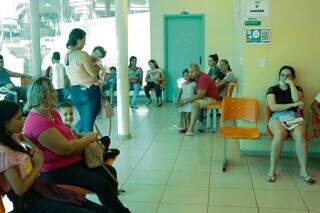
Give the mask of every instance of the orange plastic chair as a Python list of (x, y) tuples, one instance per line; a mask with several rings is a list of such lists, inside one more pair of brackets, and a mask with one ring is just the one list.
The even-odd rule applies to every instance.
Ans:
[[(216, 131), (217, 131), (219, 122), (218, 123), (217, 115), (220, 108), (221, 110), (221, 105), (222, 101), (218, 101), (218, 102), (213, 103), (205, 106), (207, 117), (207, 119), (206, 126), (208, 130), (210, 127), (210, 115), (212, 112), (213, 116), (212, 120), (213, 126), (213, 130)], [(235, 81), (234, 83), (230, 83), (227, 90), (226, 97), (232, 97), (233, 92), (236, 85)]]
[(313, 130), (314, 138), (319, 139), (320, 139), (320, 116), (319, 116), (313, 112), (312, 117), (312, 122)]
[[(259, 129), (257, 128), (259, 105), (258, 101), (254, 99), (242, 98), (224, 98), (222, 103), (221, 126), (219, 130), (219, 135), (224, 138), (224, 151), (223, 172), (227, 171), (226, 170), (227, 164), (227, 139), (255, 139), (260, 137)], [(256, 127), (251, 127), (233, 126), (225, 125), (224, 122), (229, 120), (238, 120), (254, 122)]]
[(5, 208), (2, 200), (3, 196), (4, 195), (0, 195), (1, 196), (0, 207), (0, 213), (5, 213)]
[(68, 190), (78, 193), (82, 195), (84, 195), (92, 193), (92, 192), (88, 190), (77, 186), (62, 184), (58, 184), (57, 186), (62, 188)]

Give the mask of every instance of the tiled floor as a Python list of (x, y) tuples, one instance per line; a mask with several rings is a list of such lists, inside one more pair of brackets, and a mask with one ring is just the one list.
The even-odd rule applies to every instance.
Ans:
[[(198, 134), (193, 137), (186, 137), (177, 131), (176, 126), (178, 118), (176, 107), (172, 104), (166, 104), (161, 108), (154, 106), (147, 108), (142, 106), (135, 110), (131, 110), (131, 121), (132, 139), (125, 141), (119, 141), (116, 136), (117, 130), (116, 120), (113, 120), (111, 139), (111, 147), (119, 148), (121, 153), (115, 164), (118, 174), (121, 187), (127, 191), (119, 197), (134, 213), (236, 213), (308, 213), (320, 212), (320, 180), (313, 186), (306, 185), (297, 175), (298, 167), (296, 158), (282, 158), (278, 169), (279, 175), (277, 181), (272, 184), (265, 182), (265, 176), (269, 162), (267, 157), (248, 157), (240, 155), (238, 142), (233, 141), (228, 144), (229, 158), (230, 163), (227, 172), (223, 173), (221, 170), (223, 153), (223, 140), (215, 134), (209, 133)], [(311, 173), (320, 179), (320, 161), (310, 159), (309, 166)], [(99, 119), (98, 123), (102, 130), (107, 128), (103, 121)], [(96, 198), (90, 196), (91, 199), (96, 200)]]
[[(206, 212), (213, 213), (257, 213), (293, 213), (320, 212), (320, 182), (313, 186), (306, 185), (301, 179), (297, 177), (298, 165), (295, 158), (282, 158), (278, 167), (279, 176), (276, 182), (272, 184), (265, 181), (265, 175), (268, 168), (269, 159), (265, 157), (251, 157), (241, 156), (239, 150), (239, 144), (234, 141), (229, 143), (228, 147), (230, 164), (227, 172), (223, 173), (221, 167), (223, 152), (223, 140), (215, 134), (209, 133), (202, 133), (192, 137), (186, 137), (178, 132), (175, 126), (178, 120), (176, 108), (173, 104), (165, 104), (161, 109), (154, 106), (150, 108), (143, 107), (131, 112), (131, 121), (132, 139), (121, 142), (116, 139), (116, 125), (113, 125), (112, 136), (112, 146), (121, 149), (121, 154), (115, 164), (118, 171), (121, 185), (127, 192), (121, 195), (120, 199), (134, 212), (141, 213), (151, 213), (155, 212), (162, 213), (202, 213)], [(309, 169), (313, 175), (320, 178), (320, 161), (309, 159)]]

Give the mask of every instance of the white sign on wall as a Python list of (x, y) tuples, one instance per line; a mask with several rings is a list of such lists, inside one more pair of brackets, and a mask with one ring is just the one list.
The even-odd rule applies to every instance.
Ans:
[(268, 16), (269, 14), (269, 0), (248, 0), (247, 3), (247, 16), (250, 17), (257, 17)]

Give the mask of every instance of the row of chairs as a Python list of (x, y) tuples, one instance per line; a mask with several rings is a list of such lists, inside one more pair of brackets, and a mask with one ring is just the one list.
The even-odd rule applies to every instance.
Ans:
[[(222, 102), (221, 126), (219, 129), (219, 135), (224, 138), (224, 157), (222, 171), (226, 171), (227, 163), (227, 139), (256, 139), (260, 137), (260, 133), (257, 127), (259, 108), (259, 103), (257, 100), (248, 98), (232, 98), (224, 98)], [(255, 127), (234, 126), (226, 125), (225, 122), (231, 120), (240, 120), (255, 123)], [(320, 129), (318, 128), (320, 124), (320, 118), (313, 113), (313, 123), (314, 137), (320, 140)], [(271, 115), (271, 110), (267, 107), (266, 112), (266, 121), (268, 121)], [(268, 127), (266, 129), (266, 135), (270, 138), (272, 138), (272, 134)], [(306, 134), (306, 139), (311, 139), (310, 135)], [(290, 139), (290, 137), (287, 138)]]

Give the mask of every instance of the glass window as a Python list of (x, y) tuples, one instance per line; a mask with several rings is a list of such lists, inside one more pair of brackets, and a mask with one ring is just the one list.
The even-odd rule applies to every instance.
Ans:
[[(62, 61), (67, 50), (65, 46), (69, 33), (73, 28), (78, 27), (84, 29), (87, 34), (87, 42), (84, 50), (90, 54), (94, 47), (98, 45), (104, 47), (107, 51), (107, 56), (103, 59), (103, 63), (108, 67), (113, 66), (117, 66), (116, 61), (117, 54), (115, 30), (115, 0), (39, 0), (40, 28), (40, 41), (42, 60), (42, 68), (43, 72), (51, 63), (51, 59), (52, 53), (56, 51), (60, 52)], [(19, 72), (29, 73), (31, 68), (30, 58), (31, 54), (30, 11), (29, 0), (4, 0), (7, 2), (0, 7), (0, 30), (1, 34), (0, 47), (1, 53), (5, 59), (5, 66), (12, 71)], [(138, 66), (141, 66), (145, 73), (148, 68), (148, 61), (150, 58), (150, 35), (149, 0), (129, 0), (128, 34), (129, 40), (129, 57), (134, 54), (138, 59)]]

